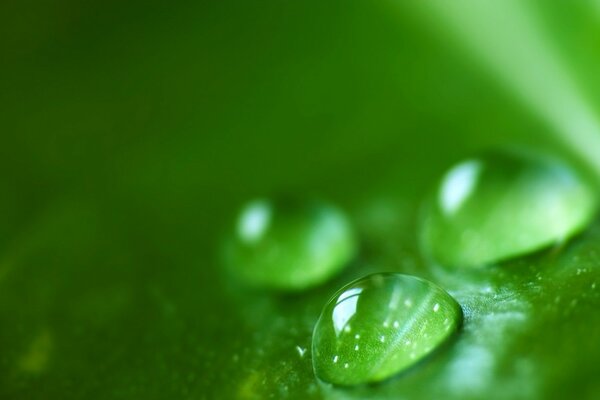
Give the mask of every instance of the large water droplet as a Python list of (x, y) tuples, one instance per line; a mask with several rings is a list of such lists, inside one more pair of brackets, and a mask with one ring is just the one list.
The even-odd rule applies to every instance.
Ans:
[(225, 245), (224, 252), (226, 264), (233, 273), (247, 283), (254, 286), (286, 290), (299, 290), (322, 283), (342, 269), (351, 259), (356, 251), (357, 245), (353, 230), (343, 213), (331, 205), (317, 201), (302, 201), (289, 199), (263, 200), (250, 201), (241, 211), (237, 219), (235, 230)]
[(407, 275), (388, 273), (378, 273), (357, 280), (340, 289), (326, 305), (314, 329), (312, 346), (314, 371), (318, 378), (337, 385), (353, 385), (383, 380), (411, 366), (436, 349), (456, 331), (462, 319), (461, 308), (449, 294), (431, 282)]
[(538, 250), (569, 237), (583, 228), (595, 214), (597, 198), (592, 188), (576, 171), (558, 160), (537, 154), (505, 150), (486, 153), (480, 157), (465, 161), (450, 169), (443, 178), (439, 187), (432, 198), (426, 203), (421, 235), (424, 251), (440, 264), (456, 267), (471, 267), (489, 264)]

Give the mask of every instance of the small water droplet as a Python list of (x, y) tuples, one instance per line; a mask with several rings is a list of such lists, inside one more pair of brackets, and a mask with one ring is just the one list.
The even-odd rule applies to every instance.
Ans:
[(421, 226), (421, 239), (424, 251), (436, 261), (443, 265), (455, 267), (475, 267), (494, 263), (536, 251), (566, 239), (584, 228), (594, 215), (597, 205), (597, 198), (591, 186), (579, 173), (560, 161), (549, 157), (522, 151), (494, 151), (461, 163), (451, 169), (444, 177), (434, 196), (427, 202)]
[(249, 202), (241, 211), (237, 219), (235, 230), (225, 242), (223, 249), (224, 263), (233, 274), (252, 286), (263, 287), (286, 290), (300, 290), (323, 283), (342, 269), (353, 257), (357, 248), (355, 236), (347, 219), (340, 211), (331, 205), (318, 201), (281, 199), (269, 200), (263, 199)]
[[(462, 311), (454, 299), (442, 289), (430, 282), (415, 277), (399, 274), (382, 273), (370, 275), (350, 283), (338, 291), (325, 306), (313, 331), (313, 367), (317, 377), (327, 382), (342, 385), (352, 385), (383, 380), (407, 368), (420, 360), (440, 345), (457, 330), (462, 318)], [(410, 295), (412, 300), (412, 308), (399, 307), (393, 308), (394, 300), (400, 293)], [(353, 366), (349, 369), (337, 362), (338, 356)], [(353, 327), (353, 334), (348, 334), (344, 328), (350, 322)], [(385, 326), (383, 321), (395, 321)], [(359, 348), (357, 338), (361, 339)], [(422, 332), (426, 325), (427, 332)], [(431, 311), (437, 307), (436, 313)]]
[(296, 349), (300, 357), (303, 358), (305, 353), (306, 353), (307, 348), (306, 350), (306, 348), (299, 347), (301, 346), (296, 346)]

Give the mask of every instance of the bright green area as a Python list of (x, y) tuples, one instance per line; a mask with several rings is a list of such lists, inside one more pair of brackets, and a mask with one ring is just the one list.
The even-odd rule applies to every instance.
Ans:
[[(495, 268), (454, 273), (429, 267), (418, 251), (416, 214), (428, 190), (450, 166), (490, 146), (520, 142), (563, 152), (547, 124), (471, 53), (436, 30), (438, 15), (417, 17), (400, 2), (306, 1), (116, 2), (81, 3), (69, 0), (0, 2), (1, 77), (0, 224), (0, 399), (143, 399), (366, 398), (393, 399), (598, 398), (599, 384), (600, 226), (596, 223), (565, 246)], [(383, 270), (423, 277), (443, 287), (464, 307), (465, 320), (455, 342), (408, 372), (379, 385), (344, 390), (321, 388), (313, 376), (310, 346), (312, 330), (324, 304), (336, 290), (356, 278)], [(244, 290), (222, 274), (218, 251), (222, 238), (240, 206), (251, 199), (277, 192), (315, 193), (341, 207), (359, 232), (361, 247), (358, 259), (328, 284), (293, 296)], [(588, 107), (599, 110), (598, 12), (582, 4), (560, 1), (533, 5), (534, 14), (562, 58), (573, 79), (584, 84)]]
[(444, 176), (428, 201), (424, 213), (421, 231), (424, 252), (441, 265), (457, 268), (480, 267), (533, 252), (549, 245), (563, 242), (589, 224), (597, 212), (597, 196), (595, 188), (579, 174), (559, 160), (522, 149), (490, 151), (480, 156), (471, 158), (451, 168)]
[(348, 284), (338, 291), (325, 306), (315, 326), (312, 344), (313, 363), (316, 376), (326, 382), (338, 385), (354, 385), (382, 381), (415, 364), (435, 350), (457, 330), (462, 318), (461, 308), (451, 296), (442, 289), (430, 282), (408, 275), (384, 273), (370, 275)]
[(346, 266), (355, 255), (357, 250), (356, 235), (344, 214), (333, 206), (321, 201), (304, 199), (283, 198), (281, 199), (258, 199), (250, 202), (243, 207), (224, 242), (222, 256), (224, 266), (229, 269), (232, 279), (238, 278), (242, 283), (260, 288), (296, 291), (324, 283)]

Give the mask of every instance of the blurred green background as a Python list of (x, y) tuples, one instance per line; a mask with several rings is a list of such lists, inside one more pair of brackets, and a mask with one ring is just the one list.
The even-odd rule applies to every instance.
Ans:
[[(564, 249), (514, 262), (504, 268), (457, 277), (433, 273), (417, 252), (415, 217), (423, 196), (449, 165), (486, 147), (516, 142), (550, 149), (598, 172), (600, 130), (593, 122), (600, 103), (600, 51), (600, 5), (582, 2), (475, 2), (323, 1), (105, 2), (10, 0), (0, 3), (0, 397), (10, 399), (96, 398), (100, 399), (404, 398), (596, 398), (600, 392), (597, 380), (600, 295), (593, 290), (598, 273), (599, 229), (595, 226)], [(382, 269), (427, 277), (447, 288), (467, 309), (465, 327), (454, 347), (395, 379), (378, 386), (343, 391), (322, 387), (314, 380), (308, 351), (312, 327), (323, 304), (338, 287), (354, 278)], [(283, 192), (315, 194), (335, 202), (348, 212), (362, 239), (361, 255), (344, 273), (325, 286), (297, 295), (251, 292), (239, 287), (221, 272), (217, 249), (237, 208), (251, 197)]]

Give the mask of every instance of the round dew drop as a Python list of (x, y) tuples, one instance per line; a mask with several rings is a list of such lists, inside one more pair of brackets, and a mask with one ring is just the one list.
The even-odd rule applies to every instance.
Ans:
[(441, 288), (428, 281), (411, 276), (391, 273), (377, 273), (350, 283), (338, 291), (325, 306), (314, 329), (312, 347), (314, 372), (319, 379), (333, 384), (346, 386), (381, 381), (410, 367), (435, 350), (456, 332), (462, 320), (462, 310), (453, 298)]
[(323, 202), (312, 200), (278, 199), (271, 200), (261, 199), (247, 203), (238, 215), (233, 232), (225, 243), (223, 252), (225, 264), (232, 273), (250, 286), (293, 291), (300, 290), (323, 283), (341, 270), (355, 255), (357, 248), (356, 238), (350, 224), (344, 214), (333, 206)]
[(536, 251), (572, 236), (586, 226), (594, 216), (597, 208), (597, 200), (594, 190), (582, 176), (561, 161), (538, 154), (505, 150), (485, 153), (480, 157), (467, 160), (451, 168), (445, 175), (430, 199), (426, 202), (421, 228), (421, 242), (425, 253), (440, 264), (452, 267), (479, 267)]

